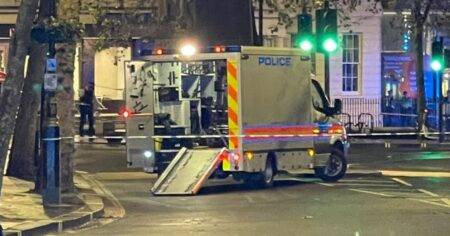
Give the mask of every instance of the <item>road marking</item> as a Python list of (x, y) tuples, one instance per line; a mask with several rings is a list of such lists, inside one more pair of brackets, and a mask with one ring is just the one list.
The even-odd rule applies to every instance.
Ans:
[(249, 203), (255, 203), (255, 201), (249, 196), (245, 194), (244, 196), (247, 200)]
[(446, 178), (450, 178), (450, 172), (430, 172), (410, 171), (400, 171), (384, 170), (380, 170), (383, 176), (400, 177), (435, 177)]
[(333, 187), (336, 185), (325, 183), (317, 183), (317, 184), (329, 187)]
[(419, 192), (413, 193), (408, 193), (390, 192), (382, 192), (389, 195), (393, 195), (394, 198), (403, 198), (408, 199), (412, 198), (417, 199), (435, 199), (435, 198), (424, 194)]
[[(406, 199), (420, 202), (433, 205), (449, 208), (450, 208), (450, 205), (447, 205), (439, 203), (426, 200), (414, 198), (406, 198)], [(364, 190), (356, 189), (349, 189), (349, 190), (357, 192), (369, 194), (381, 196), (386, 197), (394, 197), (396, 196), (392, 195), (381, 193)]]
[(430, 196), (435, 197), (439, 197), (439, 195), (423, 189), (416, 189), (419, 191)]
[(374, 192), (365, 190), (355, 189), (349, 189), (349, 190), (357, 192), (369, 194), (381, 196), (386, 197), (395, 197), (392, 195), (390, 195), (382, 193)]
[(420, 202), (429, 204), (443, 207), (450, 208), (450, 205), (447, 205), (435, 202), (425, 200), (421, 199), (409, 198), (407, 199), (412, 200)]
[(413, 187), (413, 185), (405, 181), (398, 178), (392, 178), (392, 180), (393, 180), (404, 185), (411, 187)]
[(400, 185), (394, 184), (381, 184), (359, 183), (337, 183), (333, 185), (342, 186), (355, 186), (368, 187), (366, 186), (375, 187), (397, 187)]
[(450, 200), (447, 198), (441, 198), (441, 202), (442, 201), (449, 206), (450, 206)]
[(351, 183), (355, 182), (366, 183), (394, 183), (393, 181), (383, 180), (375, 180), (359, 179), (341, 179), (343, 180), (339, 180), (339, 183)]
[[(376, 190), (379, 192), (386, 192), (397, 193), (404, 194), (415, 193), (419, 193), (416, 189), (412, 188), (399, 188), (399, 186), (398, 186), (394, 188), (377, 188)], [(422, 194), (421, 192), (420, 194)]]

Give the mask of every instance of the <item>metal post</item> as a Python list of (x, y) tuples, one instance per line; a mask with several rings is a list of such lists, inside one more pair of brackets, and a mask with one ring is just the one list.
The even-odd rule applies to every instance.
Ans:
[(330, 97), (330, 57), (328, 52), (325, 52), (324, 55), (324, 59), (325, 69), (324, 73), (325, 85), (325, 92), (328, 98)]
[(46, 70), (43, 87), (44, 93), (43, 97), (44, 101), (43, 105), (41, 108), (43, 118), (42, 131), (41, 131), (43, 150), (42, 148), (43, 170), (44, 177), (43, 184), (43, 199), (44, 205), (57, 205), (61, 203), (61, 194), (60, 181), (61, 177), (60, 164), (60, 133), (57, 115), (57, 105), (55, 101), (55, 95), (57, 88), (57, 63), (55, 58), (55, 43), (51, 40), (49, 43), (49, 57), (46, 63)]
[(264, 43), (263, 38), (263, 0), (259, 0), (259, 42), (259, 46), (263, 46)]
[(45, 105), (45, 94), (44, 87), (45, 86), (41, 85), (41, 97), (39, 113), (39, 121), (38, 128), (36, 131), (36, 139), (35, 143), (36, 143), (35, 157), (37, 168), (37, 176), (35, 184), (35, 190), (37, 190), (40, 194), (43, 190), (43, 185), (44, 185), (43, 181), (44, 175), (43, 158), (42, 149), (43, 151), (43, 146), (42, 142), (43, 132), (45, 108), (44, 103)]
[(53, 100), (52, 102), (47, 103), (47, 109), (48, 111), (47, 116), (48, 118), (44, 130), (44, 137), (43, 141), (44, 147), (43, 151), (44, 157), (44, 167), (45, 171), (44, 178), (44, 186), (43, 197), (44, 205), (56, 205), (60, 204), (61, 200), (60, 177), (61, 176), (60, 169), (60, 132), (56, 112), (56, 104)]
[(444, 130), (443, 108), (443, 104), (442, 85), (442, 73), (438, 72), (436, 73), (438, 88), (437, 90), (438, 94), (438, 100), (439, 102), (438, 107), (439, 105), (438, 110), (439, 136), (439, 141), (440, 143), (444, 142), (445, 137)]

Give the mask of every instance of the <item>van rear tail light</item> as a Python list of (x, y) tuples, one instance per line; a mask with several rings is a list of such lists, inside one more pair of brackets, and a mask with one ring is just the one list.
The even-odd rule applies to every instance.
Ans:
[(131, 117), (133, 114), (131, 110), (126, 108), (121, 108), (119, 112), (119, 114), (122, 118), (126, 119)]
[(226, 52), (226, 47), (224, 46), (215, 46), (214, 48), (214, 52), (217, 53)]
[(157, 48), (154, 52), (155, 55), (163, 55), (164, 54), (164, 50), (161, 48)]

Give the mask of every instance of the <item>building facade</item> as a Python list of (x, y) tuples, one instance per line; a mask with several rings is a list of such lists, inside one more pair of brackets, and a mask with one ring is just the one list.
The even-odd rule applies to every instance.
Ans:
[[(132, 6), (135, 2), (139, 3), (140, 1), (118, 1), (107, 8), (107, 16), (117, 20), (128, 19), (125, 14), (131, 14), (129, 9), (139, 9), (139, 12), (133, 12), (134, 20), (129, 20), (133, 25), (123, 26), (124, 34), (129, 34), (133, 36), (132, 42), (127, 42), (127, 46), (110, 46), (103, 50), (98, 51), (99, 30), (96, 26), (91, 14), (85, 10), (84, 6), (93, 0), (83, 0), (81, 9), (80, 20), (85, 29), (85, 36), (77, 45), (74, 79), (75, 99), (78, 99), (81, 90), (88, 85), (95, 85), (95, 95), (105, 101), (124, 101), (124, 61), (152, 54), (152, 50), (158, 47), (171, 47), (175, 44), (174, 33), (170, 28), (182, 27), (188, 24), (193, 29), (185, 34), (193, 38), (201, 38), (204, 44), (214, 44), (253, 45), (253, 30), (251, 18), (251, 0), (244, 1), (240, 0), (196, 0), (192, 1), (180, 0), (168, 1), (164, 0), (150, 1), (148, 6)], [(0, 86), (3, 81), (2, 73), (6, 69), (10, 31), (14, 27), (20, 2), (15, 0), (0, 0)], [(163, 26), (155, 32), (155, 25)], [(173, 26), (174, 19), (179, 26)], [(118, 109), (111, 109), (112, 113)], [(193, 13), (189, 16), (187, 12)]]
[[(398, 17), (397, 13), (388, 9), (382, 9), (381, 4), (374, 7), (372, 1), (362, 1), (362, 4), (351, 11), (345, 8), (339, 9), (339, 26), (338, 30), (340, 41), (340, 48), (330, 56), (330, 99), (338, 98), (343, 100), (343, 121), (357, 123), (361, 121), (369, 124), (372, 120), (375, 126), (381, 126), (385, 123), (386, 103), (385, 99), (391, 90), (395, 99), (399, 100), (405, 90), (413, 100), (416, 89), (414, 55), (410, 52), (414, 46), (411, 42), (411, 32), (408, 28), (408, 16), (400, 17), (400, 27), (392, 28), (390, 22), (395, 21), (394, 16)], [(97, 37), (89, 16), (82, 14), (81, 19), (86, 27), (86, 36), (78, 45), (75, 66), (76, 71), (74, 80), (75, 96), (77, 100), (80, 90), (86, 85), (95, 84), (95, 95), (106, 100), (118, 101), (123, 100), (124, 80), (122, 63), (133, 58), (138, 58), (150, 54), (154, 48), (161, 44), (161, 40), (135, 38), (129, 47), (113, 47), (100, 51), (96, 50)], [(231, 35), (242, 35), (226, 41), (238, 44), (251, 44), (254, 39), (250, 32), (254, 30), (250, 18), (233, 16), (228, 25), (222, 25), (223, 17), (219, 15), (213, 6), (205, 7), (204, 2), (214, 2), (211, 0), (197, 0), (196, 4), (202, 5), (200, 16), (192, 20), (199, 30), (207, 31), (225, 29)], [(279, 16), (266, 7), (264, 11), (263, 30), (263, 41), (265, 46), (274, 47), (293, 47), (292, 38), (297, 32), (297, 16), (292, 14), (293, 24), (288, 27), (282, 26), (277, 26)], [(0, 0), (0, 86), (5, 77), (1, 75), (6, 69), (10, 31), (14, 27), (19, 2), (14, 0)], [(315, 54), (314, 67), (312, 72), (320, 82), (324, 83), (324, 59), (322, 54)], [(436, 85), (430, 70), (426, 68), (426, 76), (427, 98), (435, 97)], [(223, 37), (215, 31), (207, 37), (211, 44), (222, 43)], [(431, 41), (435, 34), (431, 32), (426, 35), (426, 53), (429, 54)], [(450, 75), (444, 75), (444, 83), (443, 92), (449, 89)], [(249, 4), (240, 5), (240, 16), (251, 9)], [(254, 7), (255, 29), (259, 29), (258, 21), (259, 9)], [(202, 17), (208, 19), (215, 17), (212, 21), (217, 27), (206, 24)], [(224, 9), (223, 14), (235, 11), (231, 9)], [(450, 41), (447, 36), (445, 43), (450, 47)], [(228, 6), (222, 1), (222, 8)], [(229, 34), (224, 38), (232, 38)]]
[[(343, 100), (343, 112), (347, 114), (342, 118), (356, 123), (360, 114), (364, 113), (371, 114), (361, 118), (367, 120), (372, 116), (377, 127), (382, 123), (380, 119), (381, 112), (380, 108), (382, 95), (381, 80), (381, 53), (382, 49), (381, 26), (382, 16), (381, 5), (374, 6), (373, 3), (366, 3), (363, 1), (361, 5), (351, 11), (345, 8), (339, 9), (338, 32), (341, 45), (337, 51), (330, 56), (330, 99), (338, 98)], [(291, 16), (294, 22), (290, 27), (279, 26), (277, 31), (272, 31), (278, 22), (278, 15), (271, 13), (270, 9), (264, 9), (263, 31), (264, 39), (264, 45), (274, 47), (294, 47), (293, 43), (292, 36), (297, 33), (297, 24), (295, 15)], [(315, 71), (312, 71), (320, 82), (324, 83), (324, 55), (315, 53)], [(377, 11), (369, 11), (366, 9), (376, 7)], [(256, 9), (255, 16), (257, 18), (259, 9)], [(312, 12), (313, 18), (315, 18), (313, 10)], [(313, 20), (313, 29), (315, 24)]]

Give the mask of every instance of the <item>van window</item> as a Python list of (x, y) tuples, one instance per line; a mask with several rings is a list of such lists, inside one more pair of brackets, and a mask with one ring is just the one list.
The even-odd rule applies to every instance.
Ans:
[(328, 102), (324, 94), (322, 89), (321, 89), (320, 85), (316, 80), (312, 80), (312, 90), (311, 88), (312, 94), (312, 99), (313, 107), (318, 111), (322, 113), (324, 113), (324, 110), (328, 103)]

